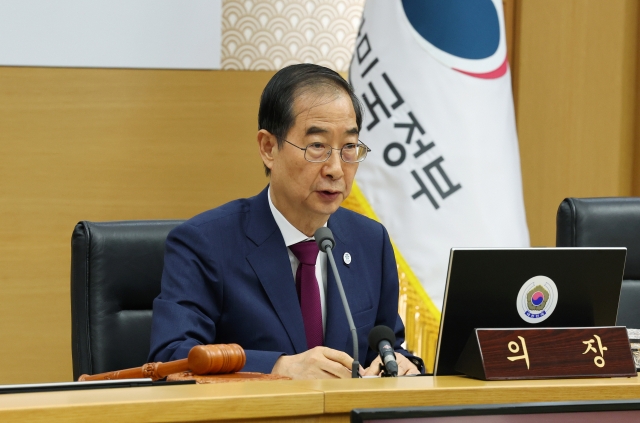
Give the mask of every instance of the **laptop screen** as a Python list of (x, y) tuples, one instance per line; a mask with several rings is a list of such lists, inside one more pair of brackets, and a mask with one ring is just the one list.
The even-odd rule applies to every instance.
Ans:
[(527, 248), (523, 249), (452, 249), (451, 253), (439, 334), (434, 375), (456, 375), (454, 367), (469, 337), (475, 328), (574, 327), (611, 326), (615, 324), (627, 248)]

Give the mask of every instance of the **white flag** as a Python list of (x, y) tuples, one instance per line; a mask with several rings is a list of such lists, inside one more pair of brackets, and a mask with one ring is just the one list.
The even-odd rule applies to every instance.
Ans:
[(387, 229), (395, 246), (436, 307), (442, 307), (450, 247), (524, 247), (530, 245), (525, 217), (518, 147), (501, 0), (435, 0), (376, 1), (368, 0), (365, 6), (350, 70), (350, 80), (365, 107), (365, 117), (359, 138), (373, 150), (358, 170), (355, 189)]

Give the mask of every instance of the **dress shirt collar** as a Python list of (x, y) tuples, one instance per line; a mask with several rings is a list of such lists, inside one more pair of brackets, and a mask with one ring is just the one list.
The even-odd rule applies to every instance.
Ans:
[[(292, 225), (273, 204), (271, 197), (271, 191), (269, 186), (268, 193), (268, 198), (269, 206), (275, 221), (282, 235), (286, 246), (288, 247), (294, 244), (315, 238), (307, 236)], [(327, 226), (326, 222), (323, 226)]]

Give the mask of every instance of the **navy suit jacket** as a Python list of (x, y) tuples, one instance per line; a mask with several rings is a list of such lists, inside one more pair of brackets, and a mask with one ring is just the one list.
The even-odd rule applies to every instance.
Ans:
[[(236, 200), (201, 214), (174, 229), (167, 237), (161, 293), (154, 301), (150, 356), (149, 361), (166, 361), (185, 358), (192, 347), (199, 344), (224, 343), (237, 343), (245, 349), (247, 360), (243, 370), (270, 373), (279, 356), (298, 354), (307, 350), (305, 331), (286, 245), (270, 210), (266, 189), (254, 198)], [(358, 334), (360, 363), (366, 368), (377, 355), (368, 348), (367, 336), (375, 325), (386, 325), (395, 330), (397, 352), (408, 355), (400, 346), (404, 339), (404, 327), (398, 315), (398, 279), (395, 259), (387, 232), (381, 224), (341, 207), (328, 219), (328, 226), (333, 232), (336, 243), (333, 251)], [(326, 310), (325, 346), (353, 355), (352, 342), (346, 317), (332, 272), (328, 268)], [(343, 261), (344, 252), (349, 252), (352, 258), (350, 265)]]

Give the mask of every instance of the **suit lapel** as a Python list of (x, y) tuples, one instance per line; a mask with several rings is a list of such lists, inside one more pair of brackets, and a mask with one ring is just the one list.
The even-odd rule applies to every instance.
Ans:
[(251, 199), (251, 209), (250, 216), (246, 231), (248, 237), (256, 244), (256, 248), (249, 253), (246, 258), (257, 276), (288, 335), (296, 353), (307, 351), (306, 337), (290, 263), (286, 246), (269, 207), (267, 198), (268, 192), (266, 188), (257, 196)]
[[(347, 347), (346, 353), (352, 355), (350, 333), (346, 316), (330, 263), (327, 257), (327, 289), (326, 304), (327, 310), (325, 336), (325, 346), (339, 350), (343, 350)], [(344, 263), (343, 258), (344, 253), (348, 251), (348, 245), (345, 241), (346, 238), (342, 232), (334, 214), (329, 220), (328, 226), (333, 232), (336, 244), (333, 250), (333, 254), (336, 262), (336, 266), (340, 275), (347, 299), (351, 309), (352, 305), (352, 297), (351, 292), (354, 292), (355, 286), (354, 276), (349, 266)]]

